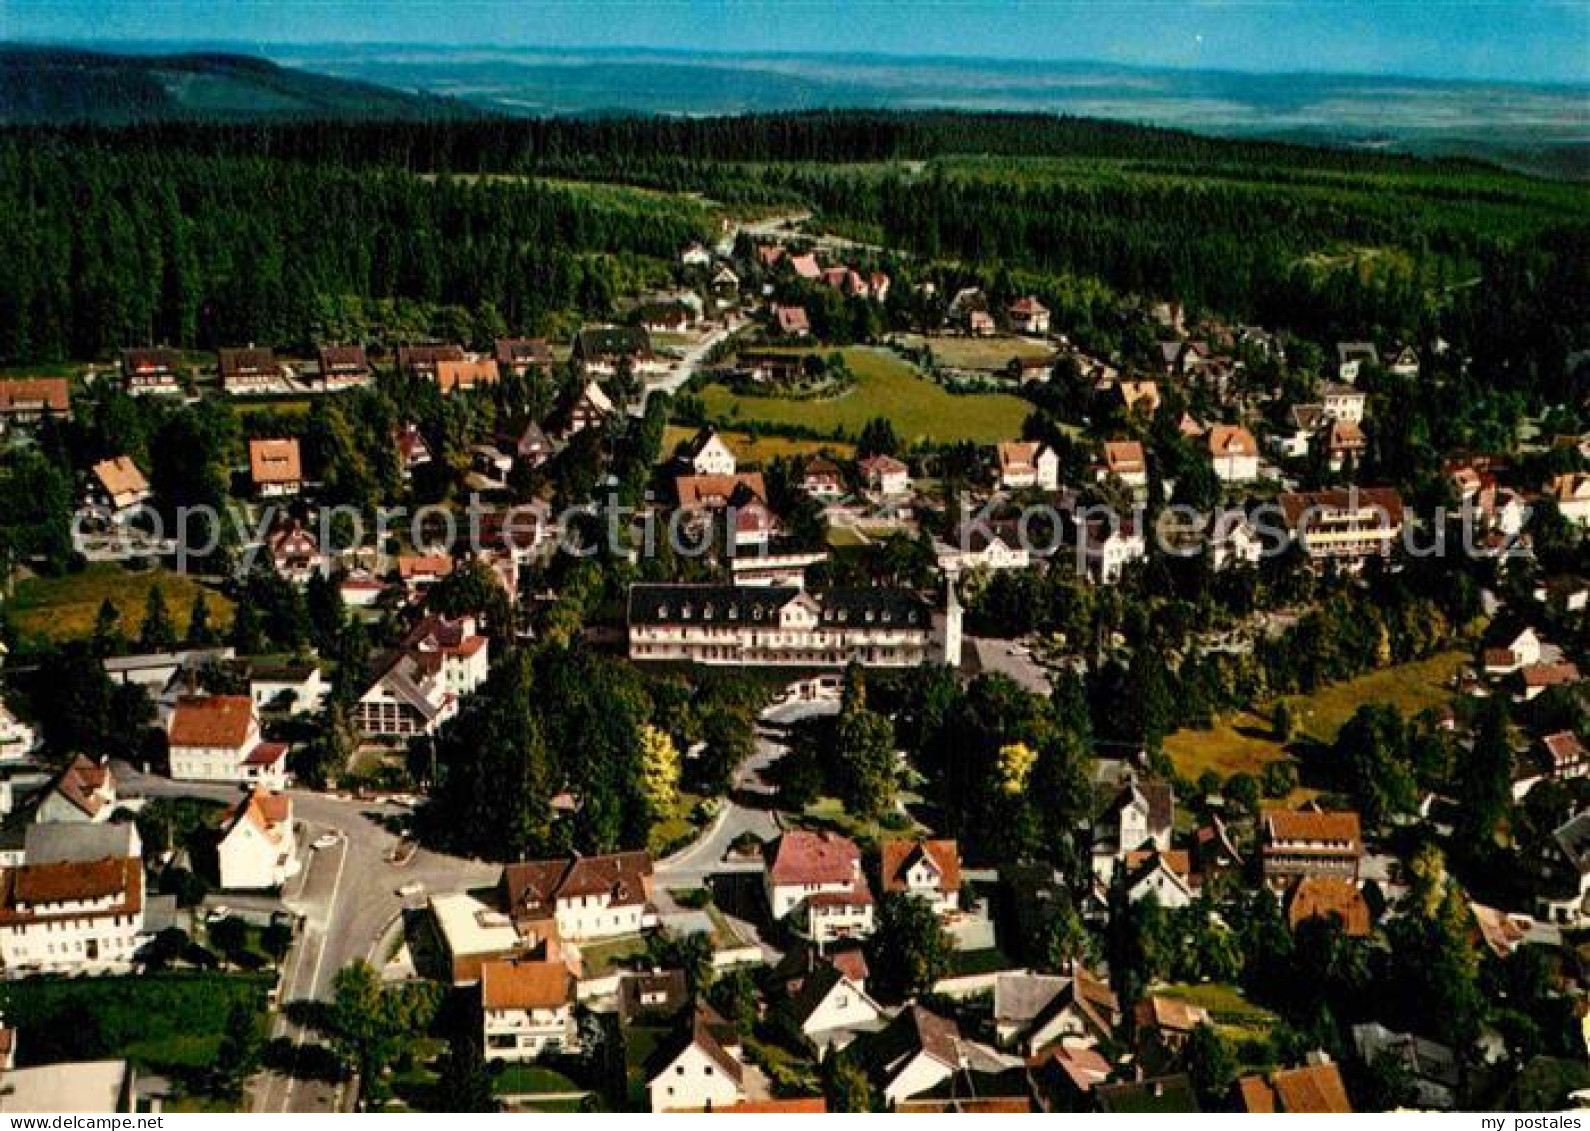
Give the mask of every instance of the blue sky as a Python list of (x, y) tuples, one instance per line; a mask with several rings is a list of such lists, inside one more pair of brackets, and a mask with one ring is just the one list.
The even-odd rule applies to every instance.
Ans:
[(1276, 72), (1312, 71), (1590, 83), (1590, 0), (895, 0), (427, 0), (0, 0), (0, 39), (228, 41), (253, 48), (273, 43), (400, 42), (510, 46), (647, 47), (725, 51), (864, 52), (1076, 60)]

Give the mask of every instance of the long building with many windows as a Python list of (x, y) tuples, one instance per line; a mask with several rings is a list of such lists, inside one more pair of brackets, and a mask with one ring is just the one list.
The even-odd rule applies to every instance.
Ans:
[(934, 641), (933, 609), (920, 595), (903, 589), (871, 588), (807, 592), (795, 587), (641, 584), (631, 586), (628, 609), (629, 655), (634, 660), (677, 661), (722, 665), (844, 666), (852, 661), (875, 666), (913, 666), (929, 659)]

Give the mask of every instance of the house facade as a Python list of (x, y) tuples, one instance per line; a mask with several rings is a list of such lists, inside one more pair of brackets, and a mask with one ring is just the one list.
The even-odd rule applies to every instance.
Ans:
[(1358, 879), (1363, 847), (1359, 815), (1353, 812), (1298, 811), (1272, 810), (1263, 815), (1262, 867), (1266, 881), (1274, 887), (1284, 887), (1301, 877), (1325, 877), (1354, 881)]
[(218, 871), (221, 888), (231, 890), (277, 889), (300, 871), (291, 797), (256, 785), (246, 797), (229, 811), (225, 828), (217, 844)]
[(859, 849), (851, 840), (829, 832), (816, 833), (798, 830), (785, 833), (769, 849), (768, 866), (764, 877), (766, 898), (773, 918), (781, 921), (794, 916), (814, 941), (821, 943), (870, 935), (873, 925), (873, 898), (862, 869)]
[(184, 696), (177, 702), (168, 726), (170, 776), (175, 780), (207, 782), (224, 781), (258, 783), (277, 790), (287, 787), (287, 744), (263, 741), (252, 699), (247, 695)]
[(651, 860), (646, 851), (508, 864), (501, 879), (504, 899), (510, 915), (523, 933), (546, 934), (545, 924), (555, 924), (558, 937), (568, 941), (583, 942), (637, 934), (656, 923)]
[(132, 857), (29, 865), (0, 870), (0, 961), (8, 973), (74, 973), (126, 969), (144, 940), (144, 878), (141, 859)]
[(580, 1045), (574, 1009), (576, 981), (563, 961), (528, 960), (484, 962), (481, 966), (480, 983), (484, 1058), (515, 1063), (533, 1060), (550, 1053), (578, 1053)]
[(910, 591), (879, 588), (809, 592), (788, 586), (729, 586), (673, 584), (636, 584), (630, 588), (628, 610), (630, 659), (683, 661), (711, 665), (800, 666), (842, 666), (854, 661), (878, 666), (915, 666), (928, 658), (933, 634), (932, 612), (926, 601)]

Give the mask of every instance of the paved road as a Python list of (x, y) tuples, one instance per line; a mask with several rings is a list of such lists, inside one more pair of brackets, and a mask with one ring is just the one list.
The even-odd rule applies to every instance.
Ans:
[[(740, 872), (761, 872), (761, 862), (731, 863), (724, 861), (732, 842), (747, 831), (766, 841), (781, 835), (783, 828), (779, 815), (771, 806), (773, 790), (760, 775), (788, 750), (778, 728), (800, 719), (838, 712), (838, 701), (784, 703), (765, 712), (757, 731), (754, 754), (736, 772), (732, 793), (720, 814), (695, 842), (657, 864), (657, 888), (684, 888), (701, 886), (709, 876)], [(767, 808), (747, 803), (760, 794), (767, 798)]]
[[(291, 790), (295, 818), (301, 825), (300, 845), (305, 867), (284, 889), (283, 904), (301, 919), (302, 930), (286, 962), (281, 1004), (328, 999), (336, 971), (359, 957), (381, 966), (393, 941), (405, 902), (395, 889), (416, 881), (428, 892), (463, 890), (496, 882), (501, 866), (446, 855), (422, 849), (395, 862), (387, 858), (403, 844), (396, 830), (408, 811), (396, 805), (348, 800), (303, 790)], [(320, 1081), (268, 1073), (255, 1083), (255, 1111), (335, 1111), (342, 1105), (341, 1089)], [(176, 782), (119, 767), (117, 781), (127, 794), (154, 797), (184, 796), (229, 801), (240, 795), (236, 786)], [(277, 1015), (271, 1037), (284, 1037), (302, 1049), (317, 1038)], [(343, 834), (338, 846), (314, 852), (307, 845), (328, 830)], [(409, 899), (411, 906), (424, 902), (423, 894)]]
[(646, 382), (637, 405), (631, 411), (636, 415), (644, 415), (647, 399), (654, 393), (674, 394), (692, 377), (703, 364), (710, 351), (745, 325), (745, 321), (731, 317), (731, 321), (709, 334), (687, 351), (676, 365), (666, 374)]

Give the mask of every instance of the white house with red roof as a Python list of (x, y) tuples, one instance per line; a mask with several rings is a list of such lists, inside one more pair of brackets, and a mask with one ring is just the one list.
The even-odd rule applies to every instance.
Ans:
[(432, 733), (457, 713), (460, 699), (476, 690), (489, 674), (489, 640), (478, 633), (474, 617), (451, 618), (434, 613), (415, 625), (396, 648), (377, 661), (374, 678), (354, 707), (354, 722), (363, 734), (402, 737)]
[(220, 886), (225, 889), (270, 889), (279, 887), (300, 871), (291, 797), (257, 785), (227, 813), (226, 824), (217, 844), (218, 867)]
[(280, 791), (288, 785), (287, 760), (288, 746), (284, 743), (263, 741), (252, 697), (245, 695), (186, 696), (178, 700), (168, 726), (170, 776), (173, 780), (255, 782)]
[(794, 915), (803, 920), (810, 937), (820, 943), (868, 935), (873, 929), (874, 900), (862, 870), (860, 852), (853, 841), (830, 832), (796, 831), (785, 833), (770, 849), (765, 881), (767, 899), (774, 919), (782, 920)]
[(891, 456), (880, 454), (867, 457), (859, 462), (859, 468), (869, 489), (884, 497), (896, 497), (910, 493), (909, 468), (905, 463)]
[(485, 961), (481, 966), (482, 1042), (486, 1059), (513, 1062), (529, 1061), (550, 1053), (573, 1053), (580, 1050), (579, 1031), (574, 1012), (576, 994), (574, 977), (563, 961), (521, 959)]
[(144, 940), (144, 878), (141, 859), (137, 857), (32, 864), (0, 870), (0, 962), (11, 977), (24, 973), (73, 973), (126, 969)]

